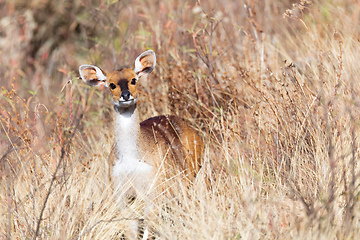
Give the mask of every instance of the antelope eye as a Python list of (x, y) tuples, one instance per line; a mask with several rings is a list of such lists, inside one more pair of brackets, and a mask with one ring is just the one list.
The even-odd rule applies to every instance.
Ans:
[(114, 88), (115, 90), (116, 86), (114, 83), (110, 83), (109, 87), (113, 90)]
[(134, 78), (131, 80), (131, 84), (134, 85), (136, 84), (136, 78)]

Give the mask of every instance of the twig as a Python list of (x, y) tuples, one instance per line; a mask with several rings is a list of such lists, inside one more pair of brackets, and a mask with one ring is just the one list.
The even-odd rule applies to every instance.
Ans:
[(11, 186), (10, 175), (10, 170), (8, 166), (6, 157), (10, 152), (10, 148), (3, 156), (1, 159), (1, 162), (3, 162), (4, 168), (4, 170), (6, 174), (6, 191), (7, 189), (6, 198), (7, 204), (8, 220), (7, 218), (8, 222), (6, 228), (6, 239), (9, 240), (11, 239), (11, 218), (12, 214), (11, 207), (11, 189), (10, 184)]
[[(52, 187), (57, 177), (57, 173), (65, 157), (65, 155), (67, 152), (66, 150), (70, 147), (71, 141), (75, 134), (75, 131), (72, 131), (72, 133), (66, 143), (64, 141), (64, 143), (61, 149), (61, 155), (58, 163), (50, 183), (50, 185), (43, 204), (42, 207), (37, 224), (35, 233), (33, 239), (36, 240), (37, 236), (39, 235), (40, 225), (42, 220), (43, 214), (47, 204), (49, 197), (50, 196)], [(73, 128), (75, 129), (77, 128), (83, 115), (82, 116), (82, 113), (78, 119), (76, 126)]]

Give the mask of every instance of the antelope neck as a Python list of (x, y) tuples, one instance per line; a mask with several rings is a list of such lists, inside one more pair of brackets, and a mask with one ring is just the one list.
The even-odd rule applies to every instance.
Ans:
[(129, 162), (138, 161), (139, 157), (138, 147), (138, 140), (140, 128), (140, 123), (138, 111), (136, 108), (136, 104), (135, 104), (127, 108), (122, 108), (115, 106), (116, 113), (115, 128), (115, 138), (117, 145), (118, 161), (121, 163)]

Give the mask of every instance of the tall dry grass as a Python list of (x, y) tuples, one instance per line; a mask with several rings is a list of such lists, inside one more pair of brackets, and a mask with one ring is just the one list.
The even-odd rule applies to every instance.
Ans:
[(91, 89), (78, 79), (77, 67), (81, 64), (94, 63), (109, 71), (128, 64), (141, 52), (148, 48), (154, 49), (158, 57), (157, 67), (148, 80), (141, 83), (139, 108), (144, 119), (159, 114), (176, 114), (188, 119), (201, 134), (206, 144), (203, 167), (191, 187), (184, 186), (181, 179), (175, 178), (161, 184), (154, 206), (154, 213), (148, 221), (157, 238), (164, 239), (356, 239), (359, 234), (359, 115), (360, 71), (358, 66), (360, 27), (359, 23), (360, 4), (357, 0), (271, 1), (254, 0), (242, 1), (129, 1), (65, 1), (61, 4), (53, 1), (17, 1), (1, 2), (0, 39), (1, 76), (0, 115), (1, 128), (0, 149), (0, 239), (119, 239), (127, 221), (141, 217), (141, 201), (128, 209), (116, 209), (111, 180), (114, 145), (112, 123), (112, 104), (106, 90)]

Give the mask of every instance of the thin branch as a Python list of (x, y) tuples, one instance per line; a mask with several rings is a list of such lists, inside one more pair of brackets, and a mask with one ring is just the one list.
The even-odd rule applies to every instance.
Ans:
[(52, 187), (54, 183), (57, 178), (57, 173), (65, 157), (65, 155), (67, 151), (65, 150), (69, 149), (71, 142), (75, 134), (75, 128), (76, 130), (78, 126), (83, 115), (81, 114), (77, 121), (76, 125), (73, 130), (71, 135), (66, 143), (64, 143), (61, 149), (61, 155), (58, 163), (50, 183), (50, 185), (43, 204), (42, 207), (37, 224), (35, 233), (33, 239), (36, 240), (39, 234), (40, 226), (41, 222), (43, 218), (44, 211), (45, 209), (51, 193)]

